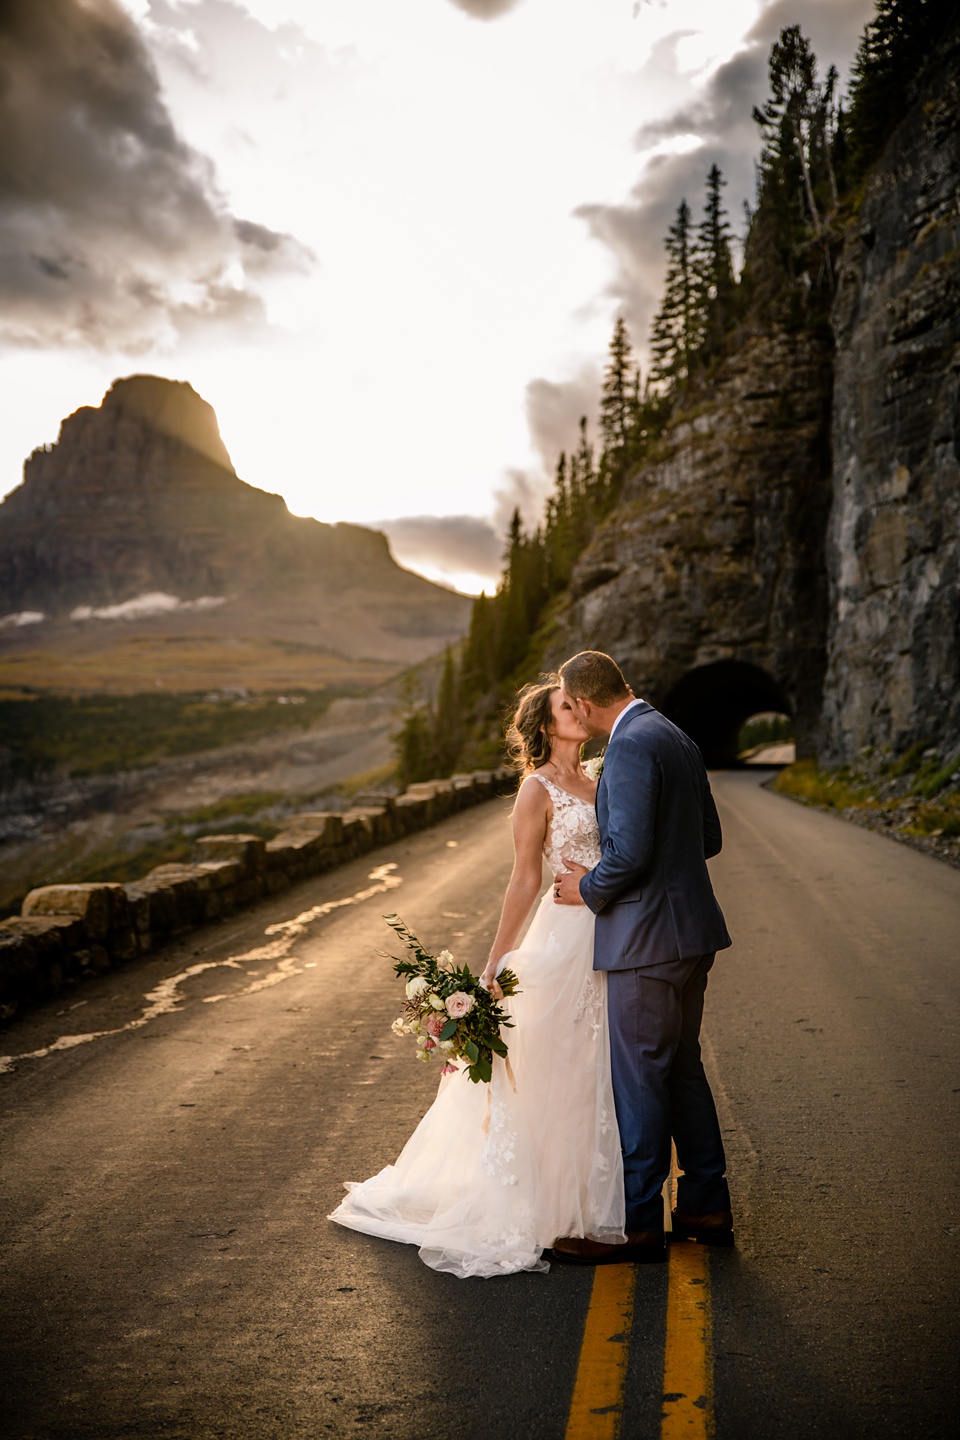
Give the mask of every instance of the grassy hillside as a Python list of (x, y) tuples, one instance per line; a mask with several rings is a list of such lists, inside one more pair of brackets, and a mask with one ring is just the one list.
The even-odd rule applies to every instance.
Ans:
[(290, 687), (313, 691), (332, 686), (372, 687), (402, 669), (402, 660), (353, 660), (312, 645), (254, 636), (210, 636), (175, 634), (75, 635), (57, 631), (42, 645), (26, 635), (6, 636), (0, 652), (0, 692), (24, 690), (129, 694), (160, 688), (187, 693), (203, 689), (242, 686), (259, 691), (282, 691)]
[(55, 769), (77, 776), (103, 774), (157, 762), (164, 759), (211, 750), (278, 732), (302, 730), (315, 722), (337, 696), (356, 692), (340, 687), (329, 686), (319, 690), (257, 695), (174, 694), (156, 691), (132, 695), (0, 694), (0, 759), (8, 779), (33, 779)]

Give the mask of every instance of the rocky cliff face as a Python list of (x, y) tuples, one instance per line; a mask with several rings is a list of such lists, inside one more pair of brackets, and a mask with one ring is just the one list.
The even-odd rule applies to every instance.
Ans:
[(573, 601), (550, 641), (551, 663), (581, 647), (605, 649), (619, 660), (635, 689), (681, 724), (715, 762), (731, 758), (742, 721), (756, 711), (785, 710), (795, 714), (800, 750), (813, 747), (819, 715), (827, 593), (823, 548), (830, 493), (828, 444), (830, 380), (830, 336), (770, 330), (752, 332), (667, 429), (655, 459), (629, 481), (621, 503), (583, 556), (573, 579)]
[(920, 738), (949, 752), (960, 748), (960, 489), (957, 463), (960, 446), (960, 57), (955, 43), (927, 76), (922, 97), (902, 122), (871, 178), (861, 210), (842, 251), (831, 333), (754, 328), (709, 378), (698, 379), (651, 460), (628, 484), (621, 503), (580, 559), (567, 604), (554, 622), (546, 659), (553, 664), (581, 646), (608, 650), (621, 662), (633, 686), (690, 732), (713, 762), (733, 758), (739, 725), (753, 712), (782, 709), (794, 715), (799, 755), (818, 753), (832, 763), (847, 761), (868, 744), (901, 748)]
[[(227, 637), (245, 634), (324, 647), (349, 655), (405, 662), (421, 658), (462, 633), (469, 619), (469, 601), (398, 568), (383, 534), (348, 525), (331, 526), (291, 516), (281, 498), (246, 485), (235, 474), (211, 408), (189, 386), (145, 375), (116, 382), (99, 408), (83, 408), (64, 421), (57, 444), (29, 457), (23, 484), (0, 505), (0, 617), (44, 616), (29, 626), (30, 642), (64, 637), (116, 619), (132, 624), (192, 626)], [(2, 638), (9, 644), (23, 625), (7, 625)]]
[(956, 41), (927, 78), (923, 100), (904, 118), (870, 180), (858, 218), (843, 250), (833, 320), (837, 343), (833, 437), (833, 499), (828, 548), (831, 595), (822, 749), (830, 761), (848, 761), (866, 745), (889, 745), (896, 751), (922, 739), (951, 750), (960, 745), (960, 42)]

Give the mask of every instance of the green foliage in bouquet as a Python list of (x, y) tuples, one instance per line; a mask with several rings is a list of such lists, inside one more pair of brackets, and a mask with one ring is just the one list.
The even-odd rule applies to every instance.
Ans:
[[(442, 1074), (456, 1073), (456, 1060), (466, 1065), (466, 1073), (474, 1083), (491, 1081), (493, 1055), (507, 1059), (507, 1046), (501, 1036), (501, 1029), (513, 1025), (511, 1018), (468, 968), (456, 966), (448, 950), (433, 957), (395, 914), (384, 918), (406, 947), (409, 956), (400, 960), (393, 957), (395, 973), (407, 980), (403, 1012), (393, 1025), (394, 1034), (416, 1036), (419, 1060), (442, 1059)], [(515, 972), (505, 968), (496, 978), (505, 998), (518, 993), (519, 982)]]

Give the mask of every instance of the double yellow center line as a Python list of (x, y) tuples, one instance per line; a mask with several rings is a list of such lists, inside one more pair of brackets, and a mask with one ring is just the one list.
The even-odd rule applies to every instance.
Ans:
[(664, 1365), (664, 1386), (661, 1440), (707, 1440), (714, 1434), (712, 1325), (711, 1316), (709, 1256), (707, 1247), (688, 1241), (679, 1241), (670, 1245)]
[[(707, 1248), (688, 1241), (672, 1242), (669, 1251), (661, 1440), (709, 1440), (713, 1433), (713, 1379), (709, 1259)], [(622, 1423), (629, 1347), (638, 1266), (625, 1264), (601, 1267), (596, 1270), (566, 1431), (564, 1440), (616, 1440)]]
[(619, 1264), (596, 1268), (566, 1432), (564, 1440), (616, 1440), (621, 1422), (637, 1272), (637, 1265)]

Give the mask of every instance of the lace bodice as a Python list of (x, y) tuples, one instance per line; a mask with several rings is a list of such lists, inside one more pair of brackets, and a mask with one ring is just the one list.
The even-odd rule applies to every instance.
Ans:
[(569, 859), (592, 869), (600, 860), (600, 839), (595, 809), (593, 805), (569, 793), (538, 772), (533, 772), (534, 777), (546, 788), (552, 802), (553, 812), (544, 846), (543, 853), (548, 865), (555, 876), (563, 871), (565, 859)]

